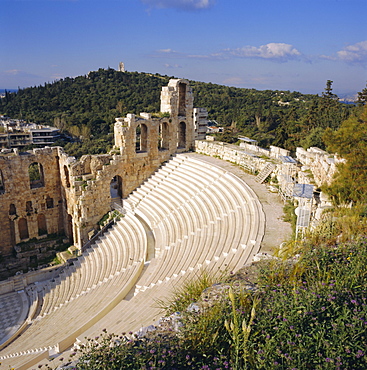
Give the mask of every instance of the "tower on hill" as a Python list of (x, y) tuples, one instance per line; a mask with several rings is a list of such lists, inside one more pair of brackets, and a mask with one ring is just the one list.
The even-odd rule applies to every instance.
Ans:
[(118, 67), (118, 71), (121, 72), (125, 72), (125, 66), (123, 62), (120, 62)]

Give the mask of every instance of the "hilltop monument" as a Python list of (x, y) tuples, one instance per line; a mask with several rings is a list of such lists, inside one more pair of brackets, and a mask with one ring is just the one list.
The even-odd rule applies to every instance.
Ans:
[(118, 71), (121, 72), (125, 72), (126, 70), (125, 71), (125, 66), (123, 62), (120, 62), (118, 67)]

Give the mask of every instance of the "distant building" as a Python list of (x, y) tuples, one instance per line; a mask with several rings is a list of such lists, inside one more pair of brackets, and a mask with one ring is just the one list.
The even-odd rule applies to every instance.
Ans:
[(207, 133), (209, 134), (218, 133), (222, 133), (224, 130), (224, 128), (220, 126), (219, 125), (217, 121), (213, 120), (209, 120), (207, 124), (208, 125), (207, 129)]
[(207, 121), (208, 114), (207, 110), (204, 108), (193, 108), (193, 114), (195, 129), (195, 139), (198, 140), (205, 140), (206, 134), (207, 133), (208, 119)]
[(32, 138), (30, 132), (10, 132), (6, 133), (0, 134), (0, 149), (11, 148), (17, 148), (28, 145), (32, 144)]
[(0, 116), (0, 127), (2, 127), (0, 134), (0, 149), (9, 148), (19, 148), (24, 146), (33, 144), (39, 146), (44, 146), (52, 144), (60, 137), (60, 133), (58, 129), (54, 127), (39, 125), (32, 123), (27, 123), (23, 120), (11, 119), (8, 117)]
[(125, 67), (123, 62), (120, 62), (118, 67), (118, 71), (121, 72), (125, 72)]
[(32, 143), (38, 145), (48, 145), (53, 143), (60, 137), (60, 133), (58, 129), (54, 127), (42, 126), (39, 128), (33, 129), (29, 129), (32, 137)]

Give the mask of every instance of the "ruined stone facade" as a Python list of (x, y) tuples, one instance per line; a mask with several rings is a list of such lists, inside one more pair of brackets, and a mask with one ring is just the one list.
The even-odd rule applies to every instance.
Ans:
[(0, 155), (0, 252), (2, 256), (10, 255), (15, 245), (21, 242), (26, 242), (34, 238), (38, 239), (53, 233), (65, 234), (76, 247), (80, 248), (98, 228), (97, 222), (111, 209), (111, 202), (121, 203), (122, 199), (148, 178), (158, 167), (175, 153), (191, 150), (194, 146), (193, 97), (188, 81), (180, 79), (172, 79), (167, 87), (163, 87), (161, 95), (161, 113), (155, 116), (144, 112), (137, 116), (129, 113), (126, 118), (117, 118), (114, 129), (115, 147), (111, 154), (82, 156), (80, 160), (68, 156), (60, 147), (36, 149), (32, 152), (20, 153), (16, 150), (11, 153)]
[[(64, 203), (60, 189), (59, 148), (46, 148), (44, 149), (35, 149), (31, 152), (21, 153), (15, 152), (0, 156), (0, 168), (3, 185), (3, 190), (0, 196), (0, 222), (1, 228), (0, 239), (1, 253), (8, 256), (12, 251), (12, 247), (16, 244), (34, 238), (40, 238), (44, 235), (63, 232), (65, 227), (64, 220)], [(32, 169), (35, 173), (32, 177)]]

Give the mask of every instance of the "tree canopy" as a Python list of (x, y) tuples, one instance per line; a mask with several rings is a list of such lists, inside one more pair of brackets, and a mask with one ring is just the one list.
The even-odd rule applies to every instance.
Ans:
[[(112, 134), (115, 117), (125, 116), (127, 113), (158, 112), (160, 104), (160, 93), (162, 86), (166, 86), (171, 77), (145, 73), (131, 72), (119, 72), (110, 68), (91, 72), (87, 75), (73, 78), (66, 78), (39, 86), (21, 89), (14, 93), (6, 93), (4, 98), (0, 100), (0, 113), (15, 118), (24, 119), (31, 122), (55, 126), (68, 135), (74, 137), (78, 143), (68, 143), (65, 149), (72, 155), (92, 154), (104, 152), (112, 146)], [(336, 95), (332, 93), (332, 81), (328, 80), (323, 96), (304, 94), (298, 92), (246, 89), (194, 81), (190, 81), (194, 94), (194, 106), (207, 108), (210, 120), (214, 120), (226, 129), (218, 139), (229, 142), (236, 142), (239, 135), (249, 136), (257, 140), (261, 146), (278, 145), (294, 151), (297, 146), (317, 146), (325, 149), (323, 134), (327, 127), (335, 129), (347, 118), (352, 107), (339, 102)]]
[(358, 202), (364, 201), (367, 193), (367, 159), (366, 155), (367, 151), (367, 105), (360, 107), (358, 113), (353, 115), (343, 122), (338, 130), (334, 131), (330, 129), (327, 130), (324, 138), (327, 145), (327, 149), (332, 152), (338, 153), (346, 162), (338, 164), (338, 172), (333, 183), (325, 189), (332, 197), (335, 203)]

